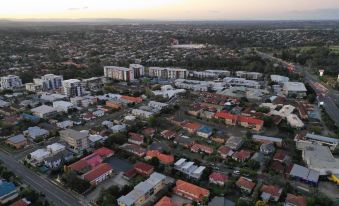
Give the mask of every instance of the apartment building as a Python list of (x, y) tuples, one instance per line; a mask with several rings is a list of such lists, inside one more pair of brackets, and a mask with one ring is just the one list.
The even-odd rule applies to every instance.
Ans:
[(22, 86), (22, 82), (20, 78), (20, 77), (13, 75), (10, 75), (6, 76), (0, 77), (0, 88), (1, 90), (8, 89), (13, 89), (20, 88)]
[(52, 90), (57, 89), (62, 87), (63, 76), (59, 75), (49, 74), (47, 74), (43, 76), (42, 75), (41, 79), (44, 83), (45, 84), (47, 89)]
[(189, 73), (187, 69), (175, 68), (154, 67), (153, 67), (150, 67), (148, 71), (148, 75), (151, 77), (155, 77), (165, 79), (186, 79)]
[(182, 180), (177, 180), (176, 182), (176, 186), (174, 187), (173, 192), (180, 196), (184, 197), (185, 198), (199, 202), (202, 202), (204, 199), (205, 198), (209, 197), (210, 193), (209, 190), (206, 189), (184, 181)]
[(80, 151), (88, 148), (89, 146), (88, 139), (88, 135), (84, 133), (74, 130), (70, 129), (66, 129), (59, 132), (60, 136), (60, 138), (66, 142), (75, 150), (80, 150)]
[(132, 68), (121, 67), (115, 66), (105, 66), (104, 69), (104, 76), (112, 79), (126, 81), (130, 81), (134, 80), (134, 69)]
[(69, 97), (82, 96), (83, 94), (83, 88), (80, 80), (76, 79), (68, 79), (70, 80), (65, 80), (62, 82), (64, 94)]
[(117, 199), (118, 203), (119, 206), (140, 206), (144, 204), (147, 200), (155, 194), (157, 194), (160, 190), (164, 188), (166, 176), (160, 173), (155, 172), (150, 175), (150, 177), (145, 181), (141, 182), (135, 186), (133, 190), (126, 195), (121, 197)]
[(134, 77), (135, 78), (139, 78), (144, 76), (145, 74), (145, 70), (144, 66), (143, 66), (139, 64), (130, 64), (129, 67), (131, 69), (133, 69)]

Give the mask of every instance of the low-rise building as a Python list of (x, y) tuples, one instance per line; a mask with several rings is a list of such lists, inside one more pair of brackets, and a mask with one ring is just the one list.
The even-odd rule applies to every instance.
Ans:
[(296, 143), (298, 149), (302, 149), (305, 144), (309, 143), (313, 144), (317, 144), (329, 147), (331, 151), (335, 151), (339, 149), (339, 140), (337, 139), (319, 135), (308, 133), (300, 133), (295, 136), (294, 140)]
[(118, 203), (119, 206), (140, 206), (144, 204), (152, 195), (157, 194), (160, 190), (164, 188), (166, 176), (162, 174), (155, 172), (147, 179), (147, 180), (136, 185), (133, 190), (126, 195), (122, 196), (117, 199)]
[(55, 108), (45, 105), (41, 105), (41, 106), (31, 109), (31, 112), (35, 115), (39, 117), (44, 119), (52, 117), (56, 115), (57, 114), (57, 110)]
[(33, 139), (34, 141), (37, 138), (44, 138), (48, 136), (49, 135), (49, 131), (41, 128), (37, 126), (33, 126), (35, 127), (30, 127), (22, 133), (24, 134), (24, 135)]
[(200, 187), (190, 183), (186, 182), (182, 180), (178, 180), (176, 181), (176, 185), (173, 189), (173, 192), (178, 195), (188, 199), (202, 203), (202, 201), (206, 198), (208, 198), (210, 194), (209, 190)]
[(316, 171), (312, 169), (309, 169), (300, 165), (296, 164), (294, 164), (289, 174), (289, 176), (296, 179), (312, 185), (317, 185), (317, 184), (319, 180), (319, 172)]
[(307, 199), (303, 196), (296, 195), (288, 193), (286, 198), (285, 201), (284, 206), (307, 206)]
[(91, 183), (90, 184), (95, 186), (99, 184), (110, 177), (112, 173), (113, 169), (112, 168), (109, 164), (105, 163), (102, 163), (100, 164), (88, 172), (82, 175), (82, 178), (87, 181)]
[(27, 139), (23, 136), (25, 135), (20, 134), (18, 135), (16, 135), (8, 138), (5, 142), (7, 144), (16, 148), (16, 149), (20, 149), (26, 146), (28, 143)]
[(304, 84), (300, 82), (284, 82), (283, 87), (283, 91), (286, 96), (290, 96), (290, 97), (294, 95), (297, 97), (302, 97), (306, 96), (307, 89), (306, 88)]
[(185, 160), (187, 159), (181, 158), (174, 164), (174, 169), (175, 169), (181, 172), (189, 177), (189, 178), (200, 179), (200, 178), (203, 173), (203, 172), (206, 168), (207, 167), (201, 166), (196, 166), (194, 162), (190, 161)]
[(53, 102), (53, 108), (54, 108), (59, 112), (66, 112), (66, 113), (70, 110), (74, 108), (74, 106), (71, 102), (63, 101), (57, 101)]
[(149, 118), (153, 116), (153, 113), (151, 112), (139, 109), (133, 109), (131, 113), (136, 116), (141, 118), (145, 118), (145, 119)]
[(234, 159), (234, 160), (239, 162), (243, 162), (247, 160), (251, 157), (251, 152), (247, 150), (239, 150), (241, 151), (237, 151), (232, 155), (232, 159)]
[(138, 145), (134, 144), (129, 144), (127, 143), (122, 145), (121, 144), (120, 148), (126, 151), (136, 155), (139, 157), (141, 157), (145, 156), (146, 152), (146, 150)]
[(252, 192), (256, 185), (251, 179), (243, 177), (242, 175), (237, 181), (236, 184), (237, 188), (238, 187), (243, 191), (249, 194), (252, 193)]
[(1, 205), (4, 205), (9, 202), (13, 200), (19, 196), (18, 189), (15, 185), (15, 184), (11, 182), (7, 182), (6, 180), (0, 180), (0, 201)]
[(148, 151), (147, 152), (145, 158), (146, 159), (148, 160), (154, 158), (154, 157), (158, 159), (160, 163), (167, 165), (169, 165), (173, 163), (174, 161), (174, 156), (170, 155), (164, 154), (157, 150), (150, 150)]
[(46, 149), (37, 149), (37, 150), (29, 154), (30, 158), (29, 158), (31, 163), (34, 164), (38, 164), (43, 162), (44, 160), (45, 159), (50, 156), (50, 152)]
[(197, 135), (201, 137), (208, 138), (213, 134), (213, 132), (212, 128), (209, 127), (204, 125), (203, 127), (202, 125), (202, 127), (198, 129), (197, 134)]
[(224, 185), (227, 181), (228, 180), (228, 176), (225, 175), (219, 172), (212, 172), (209, 176), (209, 182), (213, 184), (216, 184), (220, 186), (224, 186)]
[(234, 150), (237, 150), (243, 145), (244, 141), (242, 137), (239, 137), (231, 136), (226, 142), (225, 146), (230, 148)]
[(260, 191), (262, 192), (261, 195), (262, 200), (266, 202), (272, 201), (274, 202), (278, 202), (282, 194), (283, 190), (283, 189), (277, 186), (271, 185), (265, 185), (265, 184), (261, 187)]

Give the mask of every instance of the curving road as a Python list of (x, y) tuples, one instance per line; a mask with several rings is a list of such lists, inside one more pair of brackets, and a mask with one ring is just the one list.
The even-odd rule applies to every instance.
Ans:
[(47, 200), (51, 202), (54, 206), (80, 206), (82, 205), (77, 198), (73, 197), (73, 196), (52, 183), (48, 180), (40, 176), (24, 166), (20, 163), (12, 156), (0, 150), (0, 159), (4, 165), (22, 179), (23, 183), (29, 185), (36, 190), (46, 195)]
[[(339, 109), (336, 104), (339, 104), (339, 95), (338, 91), (326, 87), (313, 76), (303, 67), (299, 65), (294, 65), (297, 71), (303, 73), (304, 75), (305, 82), (309, 83), (319, 96), (318, 95), (319, 101), (325, 102), (323, 106), (328, 114), (338, 127), (339, 125)], [(280, 63), (287, 67), (290, 63), (281, 59), (272, 56), (272, 55), (265, 53), (257, 51), (256, 52), (264, 59), (270, 59)]]

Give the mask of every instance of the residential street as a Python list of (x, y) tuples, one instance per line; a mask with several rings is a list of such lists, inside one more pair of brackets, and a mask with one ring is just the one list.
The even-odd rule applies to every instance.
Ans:
[(36, 190), (44, 194), (48, 200), (56, 206), (79, 206), (84, 205), (79, 202), (79, 200), (67, 192), (61, 189), (57, 186), (53, 184), (49, 181), (30, 170), (20, 163), (13, 157), (2, 151), (0, 151), (0, 159), (4, 165), (22, 179), (23, 183), (29, 185)]

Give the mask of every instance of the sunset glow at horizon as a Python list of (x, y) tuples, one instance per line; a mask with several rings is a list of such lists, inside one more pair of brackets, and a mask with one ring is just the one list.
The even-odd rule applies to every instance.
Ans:
[[(106, 18), (148, 19), (170, 20), (173, 19), (197, 19), (201, 20), (238, 19), (282, 19), (287, 18), (292, 15), (297, 16), (306, 12), (312, 18), (312, 12), (318, 15), (315, 19), (325, 17), (329, 19), (337, 19), (336, 11), (339, 11), (339, 0), (274, 0), (274, 4), (271, 0), (0, 0), (0, 18), (27, 19), (33, 18), (36, 19), (49, 19)], [(333, 14), (325, 11), (331, 10)]]

